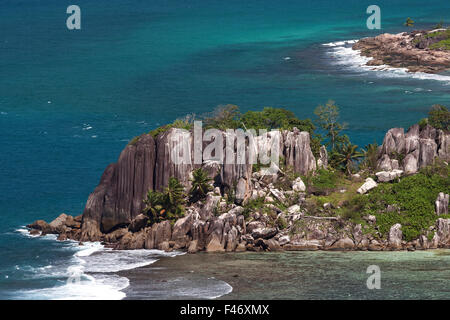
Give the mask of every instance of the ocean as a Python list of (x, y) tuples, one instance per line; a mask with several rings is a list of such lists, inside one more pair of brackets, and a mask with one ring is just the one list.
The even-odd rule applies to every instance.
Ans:
[[(160, 259), (174, 261), (184, 258), (155, 251), (115, 252), (95, 243), (81, 246), (73, 242), (58, 242), (51, 236), (35, 238), (26, 234), (24, 226), (39, 218), (50, 221), (63, 212), (73, 215), (81, 214), (88, 196), (96, 186), (105, 167), (116, 160), (120, 152), (131, 138), (189, 113), (202, 114), (221, 104), (237, 104), (242, 111), (257, 110), (265, 106), (283, 107), (293, 111), (299, 118), (313, 118), (314, 107), (334, 99), (341, 110), (341, 121), (347, 122), (351, 141), (361, 146), (375, 141), (381, 143), (385, 132), (392, 127), (407, 127), (424, 117), (432, 104), (450, 102), (450, 74), (431, 75), (407, 73), (403, 70), (363, 67), (364, 59), (350, 49), (353, 40), (386, 32), (400, 32), (405, 30), (402, 24), (407, 17), (414, 18), (417, 28), (429, 28), (441, 20), (450, 21), (450, 2), (443, 0), (420, 1), (416, 0), (376, 1), (381, 9), (381, 30), (368, 30), (366, 9), (373, 2), (363, 0), (267, 1), (169, 0), (135, 1), (113, 0), (76, 0), (81, 10), (81, 30), (66, 29), (67, 8), (74, 1), (58, 0), (2, 0), (0, 6), (0, 237), (0, 299), (46, 299), (77, 298), (124, 299), (132, 288), (126, 273), (141, 267), (147, 268)], [(193, 297), (200, 298), (218, 297), (230, 293), (230, 285), (219, 279), (211, 292), (199, 289)], [(149, 288), (147, 298), (166, 297), (167, 293)], [(424, 281), (415, 284), (433, 291)], [(415, 266), (414, 258), (402, 263)], [(446, 264), (445, 255), (437, 255)]]

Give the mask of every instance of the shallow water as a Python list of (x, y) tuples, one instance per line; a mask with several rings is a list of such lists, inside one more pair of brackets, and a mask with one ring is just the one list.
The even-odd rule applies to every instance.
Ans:
[[(124, 290), (130, 299), (157, 298), (161, 299), (166, 294), (172, 297), (178, 298), (176, 291), (154, 293), (169, 286), (178, 279), (195, 291), (197, 286), (207, 286), (206, 280), (224, 281), (232, 287), (232, 291), (220, 299), (357, 299), (450, 299), (450, 254), (448, 250), (432, 250), (434, 251), (366, 252), (290, 252), (268, 253), (201, 254), (179, 256), (172, 259), (163, 259), (149, 266), (123, 273), (130, 281), (130, 286)], [(368, 290), (366, 283), (368, 278), (367, 268), (372, 265), (379, 266), (381, 273), (381, 289)], [(210, 284), (211, 289), (216, 289), (221, 286), (216, 282), (216, 287)], [(196, 298), (193, 294), (186, 297)], [(224, 294), (227, 288), (223, 288)]]

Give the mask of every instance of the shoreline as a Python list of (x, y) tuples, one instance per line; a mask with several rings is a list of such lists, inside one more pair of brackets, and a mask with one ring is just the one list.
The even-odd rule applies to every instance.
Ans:
[(450, 52), (444, 44), (440, 48), (440, 43), (444, 43), (450, 36), (450, 29), (437, 29), (433, 30), (426, 30), (407, 32), (392, 34), (386, 33), (373, 37), (362, 38), (352, 45), (352, 49), (359, 51), (362, 56), (370, 58), (366, 63), (367, 66), (386, 66), (405, 69), (409, 72), (420, 72), (430, 74), (434, 74), (450, 70)]
[[(414, 286), (414, 278), (419, 275), (431, 283), (436, 279), (436, 274), (442, 270), (450, 271), (450, 251), (446, 249), (419, 251), (414, 253), (400, 252), (360, 252), (356, 255), (345, 252), (291, 252), (257, 253), (253, 252), (237, 253), (221, 253), (211, 254), (201, 253), (194, 255), (182, 255), (172, 258), (163, 258), (148, 266), (118, 273), (128, 278), (131, 286), (123, 290), (127, 296), (123, 299), (150, 299), (154, 296), (153, 290), (161, 292), (175, 283), (190, 283), (195, 285), (192, 293), (218, 289), (206, 280), (212, 279), (229, 284), (232, 288), (232, 292), (226, 293), (215, 299), (221, 300), (240, 299), (357, 299), (367, 298), (378, 299), (394, 299), (395, 294), (402, 294), (404, 299), (415, 299), (420, 292), (411, 291), (395, 292), (395, 285), (392, 289), (387, 287), (377, 293), (372, 290), (365, 289), (366, 269), (370, 264), (379, 264), (382, 271), (389, 271), (384, 278), (384, 285), (395, 282), (399, 277), (403, 277), (399, 271), (398, 275), (393, 268), (399, 264), (414, 274), (408, 275), (408, 283), (403, 286)], [(185, 292), (175, 290), (171, 297), (173, 299), (198, 299)], [(327, 293), (321, 292), (331, 285), (336, 281), (340, 284), (349, 281), (347, 285), (337, 287)], [(423, 267), (429, 268), (429, 275), (424, 275), (416, 271)], [(438, 269), (431, 267), (435, 258), (442, 262)], [(203, 283), (206, 290), (199, 290)], [(316, 267), (321, 264), (321, 271)], [(438, 290), (446, 290), (444, 286)], [(428, 297), (423, 292), (423, 298)], [(348, 265), (349, 260), (353, 265)]]

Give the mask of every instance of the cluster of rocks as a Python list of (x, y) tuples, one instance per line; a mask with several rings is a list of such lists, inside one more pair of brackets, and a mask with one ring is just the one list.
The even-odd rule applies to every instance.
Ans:
[[(360, 40), (353, 45), (353, 49), (361, 51), (361, 55), (372, 58), (366, 65), (377, 66), (386, 65), (399, 68), (406, 68), (411, 72), (418, 72), (435, 73), (443, 71), (450, 68), (450, 50), (430, 49), (431, 45), (444, 39), (438, 36), (426, 37), (430, 34), (445, 31), (445, 29), (440, 30), (405, 32), (397, 34), (382, 34), (375, 37), (364, 38)], [(444, 33), (442, 37), (448, 37)]]
[(406, 134), (403, 128), (394, 128), (389, 130), (385, 136), (383, 143), (380, 150), (378, 165), (379, 169), (391, 173), (388, 175), (383, 174), (383, 178), (390, 179), (390, 177), (395, 178), (404, 173), (409, 174), (417, 173), (419, 169), (433, 164), (437, 157), (444, 161), (450, 161), (450, 135), (441, 130), (437, 130), (429, 125), (421, 129), (417, 123), (409, 128)]
[[(124, 149), (117, 162), (107, 167), (99, 184), (89, 198), (82, 216), (73, 217), (63, 214), (49, 224), (41, 220), (29, 225), (32, 234), (58, 234), (58, 240), (101, 241), (107, 246), (117, 249), (135, 249), (186, 250), (192, 254), (198, 251), (219, 252), (277, 250), (378, 250), (425, 249), (450, 246), (450, 219), (439, 218), (434, 226), (424, 235), (412, 242), (402, 241), (401, 225), (393, 225), (386, 240), (381, 235), (366, 232), (361, 224), (354, 224), (334, 215), (331, 203), (325, 204), (318, 214), (309, 210), (305, 199), (307, 187), (300, 177), (290, 182), (282, 170), (273, 175), (264, 174), (264, 170), (253, 172), (251, 165), (235, 164), (221, 164), (211, 159), (203, 159), (202, 165), (186, 164), (174, 164), (168, 159), (172, 159), (175, 140), (188, 147), (187, 151), (190, 156), (194, 147), (192, 135), (188, 131), (173, 128), (161, 134), (155, 139), (149, 135), (144, 135)], [(421, 167), (432, 164), (436, 156), (448, 161), (449, 157), (449, 135), (428, 126), (420, 130), (419, 126), (412, 126), (405, 135), (403, 128), (389, 130), (379, 151), (379, 171), (376, 175), (378, 183), (386, 183), (417, 171)], [(144, 195), (149, 189), (160, 190), (167, 185), (169, 177), (176, 177), (188, 187), (192, 170), (201, 166), (213, 180), (214, 191), (208, 193), (206, 198), (193, 204), (186, 208), (184, 217), (173, 222), (164, 221), (150, 225), (148, 217), (142, 213)], [(310, 148), (309, 133), (295, 130), (282, 132), (279, 152), (285, 161), (296, 173), (307, 174), (320, 167), (327, 168), (327, 153), (323, 146), (320, 151), (320, 158), (316, 160)], [(449, 195), (441, 192), (436, 201), (436, 216), (448, 214)], [(379, 184), (368, 177), (357, 191), (362, 194), (369, 192)], [(258, 147), (266, 152), (271, 146), (272, 135), (257, 140)], [(259, 207), (255, 210), (246, 210), (246, 203), (257, 199)], [(376, 227), (376, 217), (366, 216), (367, 223)], [(227, 188), (234, 188), (234, 198), (228, 198)], [(288, 188), (276, 188), (279, 183), (288, 181)], [(361, 179), (357, 173), (354, 178)]]

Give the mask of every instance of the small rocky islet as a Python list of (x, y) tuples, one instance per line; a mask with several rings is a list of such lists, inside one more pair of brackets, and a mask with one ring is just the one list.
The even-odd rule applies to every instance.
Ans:
[[(185, 250), (192, 254), (200, 251), (223, 252), (295, 250), (406, 250), (450, 248), (450, 218), (448, 211), (450, 184), (448, 173), (448, 162), (450, 158), (450, 134), (447, 128), (436, 128), (426, 121), (422, 121), (406, 130), (394, 127), (386, 133), (382, 145), (367, 151), (359, 165), (351, 170), (336, 170), (326, 147), (315, 143), (310, 132), (294, 128), (281, 131), (279, 147), (280, 162), (277, 174), (267, 176), (260, 166), (252, 164), (221, 164), (210, 159), (203, 159), (201, 164), (195, 164), (192, 153), (194, 146), (193, 130), (169, 125), (133, 139), (121, 153), (117, 162), (109, 165), (105, 170), (98, 185), (88, 198), (83, 214), (76, 217), (62, 214), (50, 223), (39, 220), (27, 226), (32, 234), (58, 234), (58, 240), (101, 241), (105, 246), (121, 250), (138, 249)], [(165, 208), (156, 208), (161, 216), (156, 220), (147, 209), (146, 195), (153, 192), (164, 192), (174, 178), (184, 189), (182, 204), (176, 216), (163, 215)], [(207, 176), (208, 185), (203, 196), (193, 200), (187, 195), (192, 188), (194, 174), (199, 172)], [(192, 158), (191, 164), (173, 164), (174, 142), (187, 146)], [(268, 152), (274, 135), (256, 137), (258, 152)], [(230, 132), (220, 131), (224, 141), (229, 138)], [(233, 157), (237, 157), (237, 150), (226, 149)]]
[(397, 68), (405, 68), (410, 72), (438, 73), (450, 69), (450, 29), (446, 28), (439, 28), (431, 30), (417, 30), (409, 32), (404, 32), (396, 34), (382, 34), (375, 37), (362, 38), (351, 47), (355, 50), (359, 50), (361, 55), (372, 59), (367, 62), (367, 66), (387, 66)]

